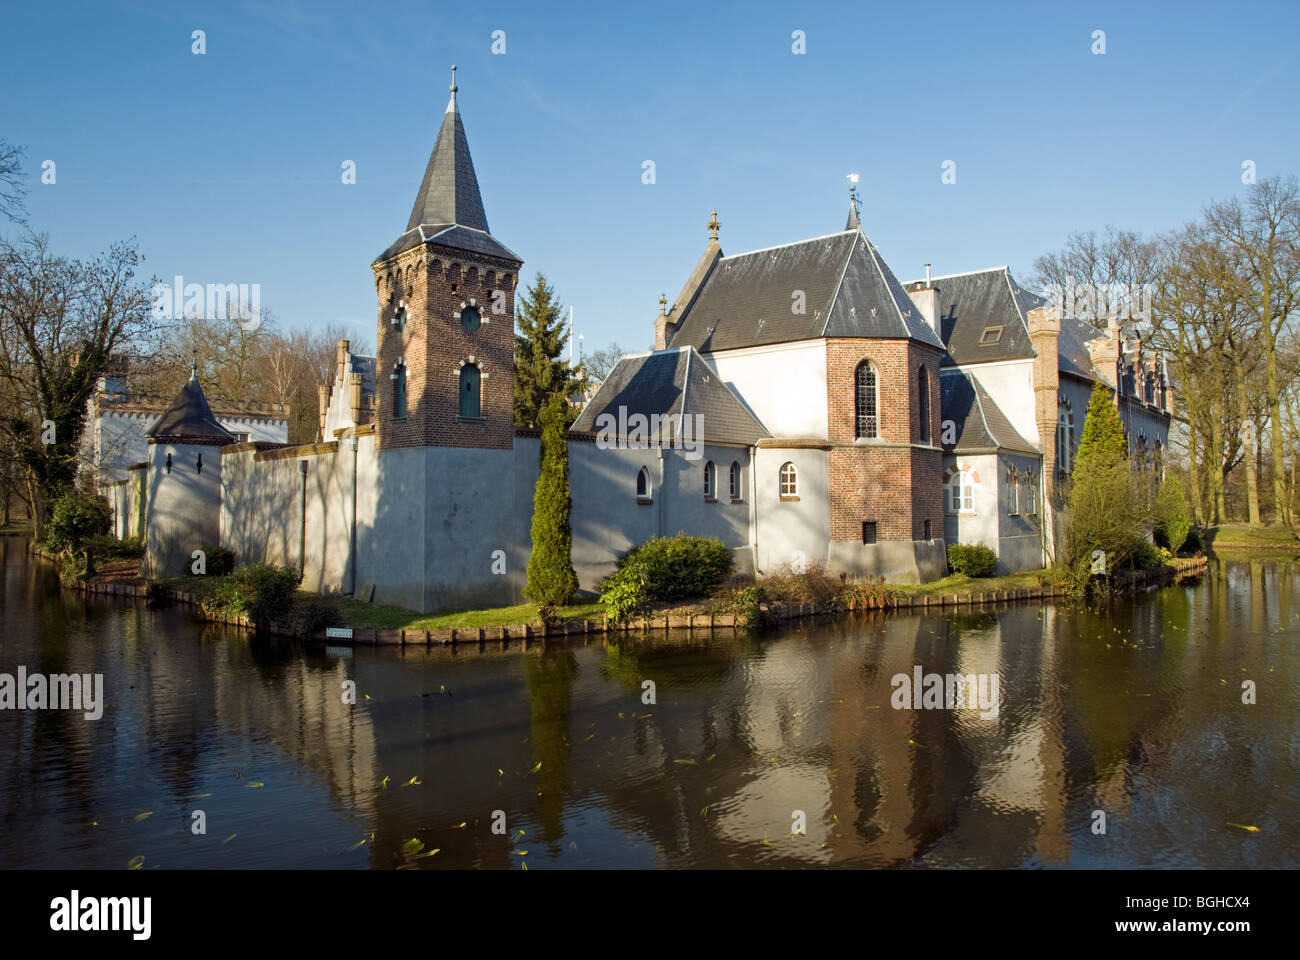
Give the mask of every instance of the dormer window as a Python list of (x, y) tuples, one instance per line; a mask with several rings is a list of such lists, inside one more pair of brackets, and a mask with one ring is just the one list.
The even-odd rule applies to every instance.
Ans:
[(979, 341), (980, 346), (997, 344), (1000, 340), (1004, 329), (1002, 325), (992, 325), (984, 328)]

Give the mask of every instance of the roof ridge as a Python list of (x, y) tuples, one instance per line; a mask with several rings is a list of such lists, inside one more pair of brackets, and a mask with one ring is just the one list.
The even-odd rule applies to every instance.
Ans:
[(842, 236), (849, 233), (862, 232), (850, 230), (844, 230), (829, 234), (752, 250), (721, 257), (720, 260), (729, 260), (799, 245)]
[[(1007, 264), (999, 266), (974, 270), (942, 275), (935, 275), (930, 278), (932, 280), (949, 279), (985, 273), (991, 273), (1010, 270)], [(922, 282), (918, 280), (911, 283)]]
[[(842, 264), (838, 278), (827, 303), (825, 317), (821, 326), (820, 337), (825, 337), (830, 321), (832, 312), (847, 273), (847, 269), (858, 247), (856, 241), (851, 244)], [(865, 235), (859, 226), (855, 231), (862, 236), (866, 246), (870, 248), (870, 243), (866, 240)]]

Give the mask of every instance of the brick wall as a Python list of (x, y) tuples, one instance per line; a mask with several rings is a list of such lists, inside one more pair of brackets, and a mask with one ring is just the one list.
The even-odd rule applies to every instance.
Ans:
[[(519, 264), (425, 244), (374, 266), (378, 304), (377, 441), (379, 449), (419, 446), (453, 446), (504, 450), (513, 447), (514, 306)], [(471, 359), (481, 369), (481, 420), (459, 417), (459, 367)], [(394, 364), (403, 358), (407, 374), (407, 417), (394, 417)], [(477, 332), (464, 331), (457, 314), (468, 301), (475, 300), (483, 321)], [(404, 331), (390, 322), (404, 299), (408, 315)], [(503, 312), (494, 314), (494, 290), (503, 293)]]
[[(830, 536), (835, 541), (861, 541), (863, 521), (876, 521), (878, 540), (916, 540), (924, 537), (924, 520), (931, 520), (931, 536), (942, 537), (942, 452), (938, 444), (940, 429), (939, 350), (910, 340), (831, 339), (827, 341), (828, 439), (835, 445), (830, 454)], [(860, 363), (867, 358), (875, 365), (878, 379), (879, 443), (856, 443), (855, 374)], [(917, 384), (921, 369), (928, 375), (930, 448), (921, 449), (921, 428)]]

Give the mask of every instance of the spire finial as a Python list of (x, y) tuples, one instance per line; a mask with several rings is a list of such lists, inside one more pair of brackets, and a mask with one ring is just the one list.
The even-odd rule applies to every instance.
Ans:
[(661, 297), (659, 298), (660, 312), (660, 316), (666, 316), (666, 294), (661, 292)]
[(452, 80), (450, 88), (450, 92), (454, 95), (457, 91), (457, 86), (455, 80), (455, 72), (457, 68), (454, 64), (451, 66), (452, 76)]
[(856, 193), (857, 184), (860, 178), (858, 173), (852, 173), (846, 176), (850, 183), (850, 211), (845, 230), (860, 229), (861, 226), (858, 211), (859, 200)]
[(192, 351), (192, 355), (191, 380), (197, 380), (197, 351)]
[(720, 228), (720, 223), (718, 222), (716, 209), (712, 211), (712, 218), (710, 222), (707, 226), (710, 232), (710, 239), (715, 242), (718, 238), (718, 231)]

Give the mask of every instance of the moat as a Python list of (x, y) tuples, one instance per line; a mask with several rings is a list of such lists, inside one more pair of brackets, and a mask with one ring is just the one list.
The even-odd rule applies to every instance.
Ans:
[[(455, 647), (337, 648), (276, 642), (199, 620), (186, 610), (103, 601), (59, 588), (52, 566), (25, 554), (22, 540), (1, 540), (0, 672), (103, 674), (105, 700), (99, 721), (75, 711), (0, 711), (0, 865), (7, 867), (275, 868), (918, 867), (1297, 867), (1300, 863), (1300, 626), (1300, 562), (1285, 557), (1214, 559), (1205, 578), (1115, 602), (1101, 611), (1034, 601), (987, 612), (902, 613), (813, 621), (759, 635), (605, 636)], [(1001, 702), (995, 716), (968, 709), (893, 709), (891, 677), (924, 673), (997, 675)], [(495, 810), (504, 812), (506, 835), (491, 832)], [(355, 681), (357, 705), (344, 703), (345, 681)], [(1246, 680), (1254, 682), (1254, 704), (1242, 703)], [(643, 703), (645, 681), (653, 681), (655, 703)], [(790, 834), (799, 810), (807, 832)], [(200, 809), (207, 833), (191, 832)]]

